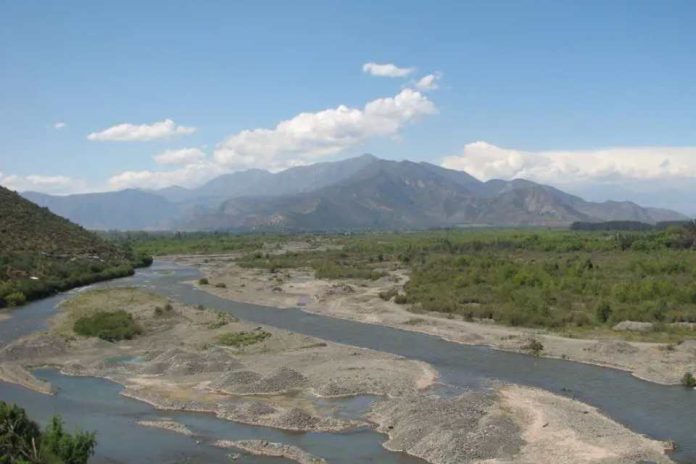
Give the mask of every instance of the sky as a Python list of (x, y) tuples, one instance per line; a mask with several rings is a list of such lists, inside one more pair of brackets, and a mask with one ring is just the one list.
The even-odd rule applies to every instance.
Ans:
[(331, 161), (369, 153), (388, 159), (422, 161), (466, 171), (482, 180), (524, 178), (553, 185), (591, 200), (626, 199), (696, 214), (696, 24), (696, 1), (542, 1), (268, 1), (75, 1), (0, 0), (0, 184), (16, 190), (62, 194), (130, 188), (194, 187), (222, 173), (252, 168), (275, 170), (321, 161)]

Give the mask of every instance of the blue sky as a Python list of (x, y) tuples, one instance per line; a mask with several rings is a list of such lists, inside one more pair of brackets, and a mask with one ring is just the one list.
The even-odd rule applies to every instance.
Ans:
[[(222, 172), (253, 167), (279, 169), (296, 164), (344, 158), (366, 152), (385, 158), (427, 161), (469, 171), (480, 177), (525, 177), (559, 186), (594, 199), (625, 198), (687, 210), (696, 200), (692, 185), (696, 174), (696, 3), (688, 1), (480, 1), (476, 2), (342, 1), (227, 1), (69, 2), (0, 0), (0, 183), (15, 188), (64, 193), (136, 186), (157, 188), (174, 182), (192, 186)], [(392, 64), (409, 75), (398, 77), (375, 76), (363, 70), (365, 63)], [(418, 87), (418, 80), (433, 73), (433, 88)], [(88, 137), (120, 124), (130, 124), (108, 135)]]

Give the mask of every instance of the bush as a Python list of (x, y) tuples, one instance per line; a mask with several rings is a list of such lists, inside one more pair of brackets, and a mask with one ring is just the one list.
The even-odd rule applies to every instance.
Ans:
[(220, 288), (225, 288), (227, 287), (225, 283), (220, 282), (215, 284), (215, 287)]
[(525, 349), (529, 351), (535, 356), (540, 356), (541, 352), (545, 349), (542, 343), (536, 339), (531, 339), (528, 344), (524, 346), (524, 350)]
[(612, 312), (611, 305), (607, 302), (600, 302), (597, 307), (595, 312), (598, 320), (602, 323), (606, 323), (610, 319)]
[(200, 278), (198, 282), (200, 286), (201, 285), (207, 285), (209, 284), (209, 280), (206, 278)]
[(406, 295), (399, 294), (394, 297), (394, 302), (397, 304), (406, 304), (408, 301), (408, 299)]
[(234, 332), (221, 335), (217, 337), (217, 343), (226, 346), (241, 347), (251, 345), (263, 341), (272, 335), (268, 332), (263, 331), (245, 332)]
[(141, 333), (141, 329), (134, 320), (132, 315), (122, 310), (112, 312), (99, 312), (89, 316), (82, 317), (75, 322), (73, 328), (76, 333), (83, 336), (94, 337), (109, 341), (116, 341), (125, 339), (129, 340)]
[(25, 410), (17, 406), (0, 401), (0, 463), (9, 464), (31, 463), (36, 464), (86, 464), (94, 452), (96, 441), (94, 433), (78, 432), (74, 434), (70, 434), (64, 431), (63, 422), (58, 416), (54, 416), (48, 426), (42, 432), (36, 423), (27, 417)]
[(26, 303), (27, 299), (23, 292), (14, 292), (5, 296), (4, 299), (9, 307), (13, 307), (20, 306)]
[(696, 379), (693, 375), (692, 373), (688, 372), (686, 373), (685, 373), (681, 380), (681, 384), (686, 387), (691, 388), (695, 388), (696, 386)]

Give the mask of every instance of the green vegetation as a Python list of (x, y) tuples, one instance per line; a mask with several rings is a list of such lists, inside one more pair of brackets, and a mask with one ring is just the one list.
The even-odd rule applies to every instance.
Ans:
[(238, 262), (242, 267), (264, 268), (274, 273), (281, 269), (303, 267), (312, 268), (318, 278), (327, 279), (355, 279), (376, 280), (387, 274), (379, 268), (383, 266), (383, 259), (379, 260), (379, 253), (374, 256), (367, 256), (357, 250), (348, 250), (330, 249), (321, 251), (292, 252), (280, 254), (272, 254), (257, 252), (241, 258)]
[(227, 287), (225, 283), (219, 282), (220, 283), (216, 283), (215, 286), (217, 288), (225, 288)]
[(0, 187), (0, 283), (0, 308), (6, 306), (18, 306), (28, 301), (47, 296), (57, 292), (99, 281), (132, 274), (134, 267), (150, 265), (151, 257), (135, 251), (126, 244), (118, 246), (28, 201), (15, 193)]
[(176, 254), (196, 254), (227, 253), (235, 251), (251, 251), (262, 248), (264, 244), (281, 240), (281, 236), (260, 234), (237, 235), (222, 233), (174, 232), (149, 233), (145, 232), (110, 232), (103, 235), (113, 241), (130, 245), (140, 253), (149, 256), (158, 256)]
[[(551, 328), (565, 333), (580, 334), (590, 331), (609, 333), (612, 326), (623, 320), (652, 322), (656, 331), (645, 334), (623, 333), (624, 337), (655, 337), (665, 335), (665, 342), (695, 336), (688, 328), (669, 325), (676, 322), (696, 322), (696, 224), (688, 223), (644, 230), (579, 231), (554, 229), (489, 229), (445, 230), (411, 233), (370, 233), (351, 235), (285, 236), (287, 242), (309, 241), (310, 249), (303, 251), (275, 252), (282, 245), (280, 236), (227, 236), (229, 242), (240, 241), (258, 247), (236, 260), (243, 267), (266, 269), (273, 273), (292, 268), (310, 268), (319, 279), (379, 279), (397, 269), (408, 270), (410, 277), (402, 292), (385, 291), (379, 296), (405, 305), (414, 312), (434, 311), (469, 320), (488, 319), (506, 325)], [(181, 247), (191, 250), (202, 243), (206, 244), (200, 251), (212, 248), (225, 237), (217, 234), (206, 237), (199, 234), (193, 239), (179, 238)]]
[(23, 408), (0, 401), (0, 464), (86, 464), (94, 452), (96, 441), (94, 433), (79, 432), (72, 434), (65, 431), (62, 420), (56, 415), (42, 431), (38, 424), (28, 418)]
[(134, 320), (131, 314), (122, 310), (110, 312), (103, 311), (94, 313), (93, 315), (81, 317), (75, 321), (73, 329), (79, 335), (90, 337), (97, 337), (104, 340), (110, 341), (129, 340), (141, 333), (141, 329)]
[(696, 386), (696, 379), (693, 375), (692, 373), (688, 372), (686, 373), (685, 373), (681, 380), (681, 384), (686, 387), (691, 388), (695, 388)]
[(220, 335), (216, 340), (218, 344), (226, 346), (241, 347), (252, 345), (263, 341), (272, 335), (268, 332), (259, 330), (252, 332), (233, 332)]
[(200, 278), (198, 282), (200, 286), (201, 285), (207, 285), (209, 284), (209, 280), (206, 278)]

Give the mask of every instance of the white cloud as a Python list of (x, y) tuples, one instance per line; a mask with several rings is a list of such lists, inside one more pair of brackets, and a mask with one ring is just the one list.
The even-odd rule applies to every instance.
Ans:
[(590, 150), (569, 150), (527, 151), (503, 148), (480, 141), (465, 145), (462, 155), (445, 157), (442, 163), (447, 168), (464, 170), (481, 179), (500, 178), (523, 178), (544, 182), (576, 182), (585, 180), (602, 181), (614, 181), (618, 179), (631, 179), (642, 180), (696, 177), (696, 147), (620, 147)]
[(91, 133), (86, 137), (92, 141), (147, 141), (159, 139), (167, 139), (175, 136), (188, 135), (193, 133), (197, 130), (192, 127), (188, 127), (177, 125), (172, 119), (165, 119), (165, 120), (149, 124), (136, 125), (128, 123), (116, 125), (98, 132)]
[(374, 76), (385, 77), (405, 77), (411, 74), (415, 71), (415, 68), (402, 68), (390, 63), (384, 64), (380, 64), (372, 62), (363, 64), (362, 71)]
[(113, 189), (118, 190), (128, 188), (157, 189), (175, 185), (186, 187), (195, 187), (227, 171), (219, 165), (215, 163), (204, 161), (192, 163), (170, 171), (153, 171), (149, 170), (137, 171), (126, 171), (114, 176), (109, 179), (109, 186)]
[(57, 122), (55, 123), (54, 123), (53, 127), (58, 130), (62, 129), (68, 126), (67, 125), (65, 122)]
[(422, 116), (436, 113), (436, 108), (432, 101), (419, 92), (411, 89), (404, 89), (394, 97), (382, 98), (368, 102), (362, 109), (348, 107), (344, 105), (313, 113), (302, 113), (290, 119), (278, 123), (274, 129), (261, 129), (245, 130), (229, 137), (217, 146), (214, 155), (217, 162), (231, 169), (258, 167), (275, 170), (294, 165), (303, 164), (321, 157), (334, 154), (376, 136), (395, 136), (404, 125)]
[(521, 178), (555, 186), (593, 201), (616, 200), (631, 200), (644, 205), (674, 208), (689, 213), (696, 213), (696, 147), (617, 147), (589, 150), (562, 150), (528, 151), (503, 148), (481, 141), (465, 145), (461, 155), (445, 157), (442, 162), (443, 167), (465, 171), (482, 180), (497, 178), (508, 179)]
[(59, 194), (65, 194), (81, 192), (87, 188), (87, 184), (84, 180), (61, 176), (32, 175), (24, 176), (4, 174), (0, 172), (0, 184), (7, 188), (20, 192), (29, 191), (36, 191), (44, 193)]
[(200, 161), (205, 158), (205, 153), (197, 148), (182, 148), (184, 149), (167, 150), (155, 156), (154, 159), (158, 164), (169, 165), (188, 165)]
[(438, 72), (438, 73), (429, 74), (423, 77), (417, 81), (414, 85), (416, 89), (423, 91), (436, 90), (438, 87), (438, 82), (441, 78), (442, 74)]

